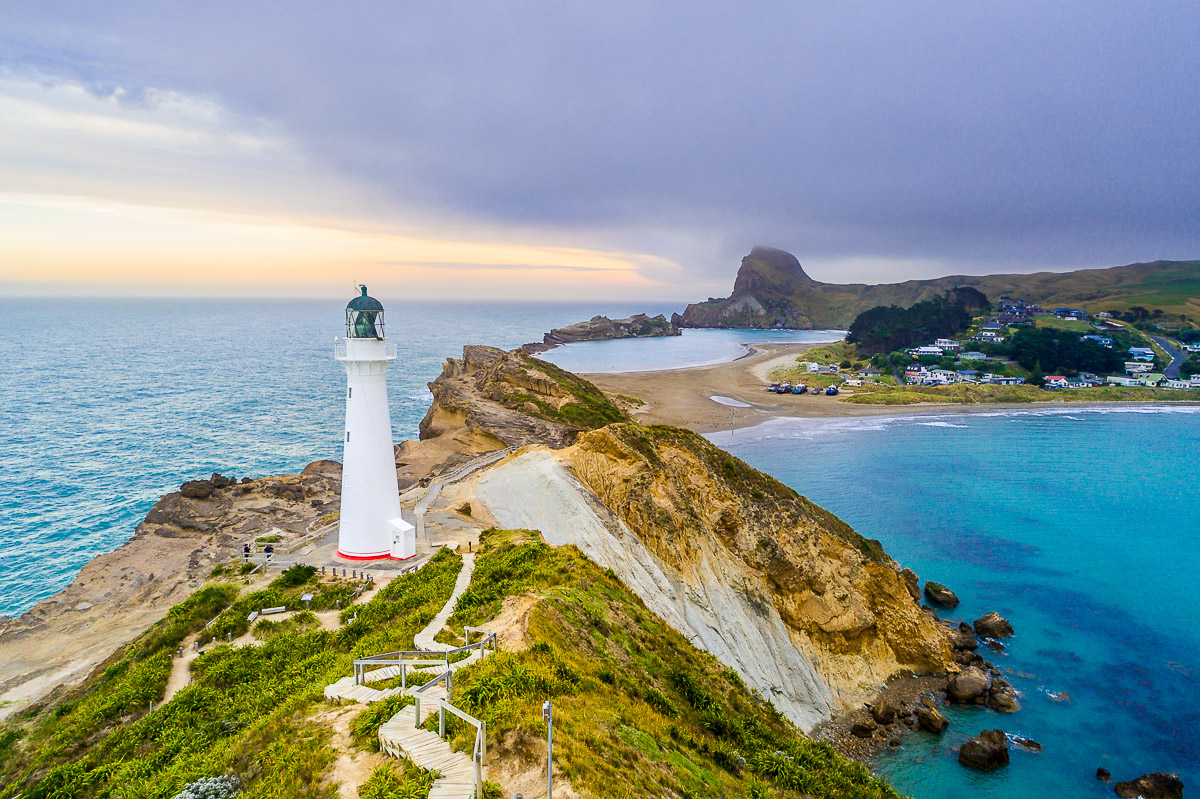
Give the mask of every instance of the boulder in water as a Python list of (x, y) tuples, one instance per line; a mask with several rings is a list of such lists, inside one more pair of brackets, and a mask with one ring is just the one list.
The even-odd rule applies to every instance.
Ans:
[(1159, 772), (1143, 775), (1131, 781), (1115, 783), (1114, 790), (1117, 795), (1123, 799), (1134, 799), (1139, 796), (1145, 799), (1183, 799), (1183, 783), (1176, 774)]
[(933, 604), (947, 608), (952, 608), (957, 607), (960, 601), (956, 594), (942, 584), (932, 581), (927, 581), (924, 588), (924, 594)]
[(982, 703), (986, 701), (990, 680), (987, 674), (975, 667), (970, 667), (953, 676), (947, 686), (947, 696), (953, 702), (963, 704)]
[(936, 709), (924, 706), (919, 706), (914, 710), (920, 728), (929, 732), (940, 735), (945, 731), (949, 723), (947, 719)]
[(993, 611), (975, 620), (973, 624), (974, 631), (979, 635), (990, 638), (1000, 638), (1012, 636), (1014, 632), (1010, 622), (998, 613)]
[(1098, 767), (1096, 771), (1096, 778), (1103, 782), (1111, 782), (1111, 773), (1106, 769), (1102, 767)]
[(1007, 765), (1009, 761), (1007, 739), (1004, 732), (998, 729), (984, 730), (978, 735), (965, 741), (959, 752), (958, 760), (962, 765), (984, 771), (991, 771)]

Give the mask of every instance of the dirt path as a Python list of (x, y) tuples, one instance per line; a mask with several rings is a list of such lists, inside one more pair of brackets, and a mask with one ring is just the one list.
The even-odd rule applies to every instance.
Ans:
[(366, 782), (375, 768), (387, 762), (388, 758), (382, 754), (360, 750), (354, 747), (350, 730), (350, 725), (361, 709), (358, 705), (342, 708), (328, 709), (310, 716), (310, 720), (328, 726), (332, 731), (331, 743), (336, 753), (336, 759), (326, 776), (337, 784), (339, 799), (359, 799), (358, 787)]

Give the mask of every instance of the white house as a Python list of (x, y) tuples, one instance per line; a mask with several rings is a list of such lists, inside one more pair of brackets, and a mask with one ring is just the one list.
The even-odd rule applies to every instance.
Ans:
[(1139, 384), (1148, 387), (1157, 387), (1164, 381), (1164, 376), (1160, 373), (1148, 373), (1146, 374), (1139, 375), (1138, 380)]
[(943, 351), (939, 346), (922, 346), (909, 350), (909, 354), (915, 357), (930, 355), (939, 357), (943, 355)]
[(963, 349), (963, 345), (955, 340), (940, 338), (935, 341), (935, 346), (944, 351), (957, 351)]
[(1125, 362), (1125, 370), (1127, 374), (1135, 375), (1138, 374), (1151, 372), (1154, 364), (1136, 361)]
[(1193, 386), (1190, 380), (1176, 379), (1168, 379), (1161, 385), (1167, 388), (1178, 389), (1189, 389)]
[(1045, 385), (1048, 386), (1060, 388), (1064, 388), (1067, 386), (1068, 380), (1065, 376), (1055, 375), (1045, 377)]
[(1139, 385), (1137, 379), (1133, 377), (1114, 375), (1106, 377), (1107, 384), (1128, 387), (1133, 387)]

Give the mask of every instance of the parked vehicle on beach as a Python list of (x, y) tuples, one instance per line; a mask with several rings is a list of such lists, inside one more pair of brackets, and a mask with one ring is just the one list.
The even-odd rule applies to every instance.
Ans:
[(795, 395), (802, 395), (808, 391), (807, 385), (803, 384), (796, 384), (791, 391)]
[(835, 396), (839, 394), (839, 390), (837, 386), (831, 385), (826, 389), (825, 394), (827, 396)]

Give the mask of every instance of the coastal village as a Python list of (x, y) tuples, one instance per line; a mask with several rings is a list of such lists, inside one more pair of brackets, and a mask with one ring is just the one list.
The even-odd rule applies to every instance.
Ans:
[[(1200, 342), (1184, 342), (1147, 334), (1103, 311), (1092, 315), (1078, 308), (1060, 307), (1045, 310), (1038, 304), (1002, 296), (991, 313), (975, 318), (970, 328), (957, 337), (940, 337), (887, 356), (876, 356), (868, 363), (860, 360), (852, 345), (838, 344), (816, 349), (797, 361), (798, 367), (767, 386), (768, 391), (801, 395), (811, 392), (835, 395), (845, 390), (870, 391), (873, 387), (896, 386), (944, 387), (955, 386), (1036, 386), (1047, 392), (1094, 389), (1106, 386), (1133, 389), (1200, 390)], [(1119, 354), (1124, 360), (1120, 372), (1100, 373), (1078, 370), (1067, 373), (1034, 374), (1011, 357), (1005, 346), (1019, 329), (1037, 327), (1059, 331), (1061, 335)]]

